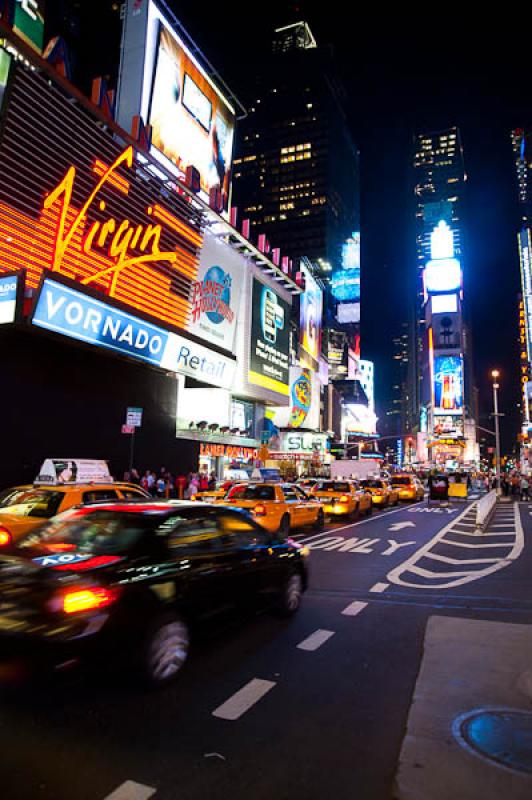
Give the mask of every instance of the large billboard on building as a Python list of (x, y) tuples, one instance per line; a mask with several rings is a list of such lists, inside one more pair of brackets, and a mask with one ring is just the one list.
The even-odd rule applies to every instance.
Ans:
[(249, 383), (266, 388), (287, 396), (289, 392), (289, 322), (290, 306), (278, 296), (276, 292), (257, 279), (253, 277), (251, 320), (251, 337), (250, 360), (248, 377)]
[(456, 355), (434, 355), (434, 413), (448, 415), (463, 414), (463, 386), (464, 382), (463, 371), (463, 361), (461, 357)]
[(44, 275), (52, 272), (144, 314), (159, 322), (186, 329), (191, 315), (191, 286), (197, 279), (198, 257), (202, 242), (202, 217), (200, 212), (173, 190), (161, 191), (161, 183), (150, 170), (149, 164), (139, 162), (133, 149), (105, 131), (98, 122), (37, 73), (25, 69), (19, 62), (12, 64), (9, 99), (3, 114), (0, 147), (0, 275), (26, 268), (26, 287), (35, 291)]
[(2, 112), (3, 101), (9, 75), (11, 60), (11, 56), (4, 50), (0, 47), (0, 116)]
[(273, 408), (270, 417), (277, 428), (284, 428), (297, 429), (301, 428), (315, 430), (320, 428), (320, 404), (321, 386), (319, 376), (309, 369), (296, 366), (290, 366), (290, 394), (288, 406), (277, 407)]
[(524, 317), (526, 336), (526, 348), (529, 361), (532, 361), (532, 238), (530, 228), (523, 228), (518, 235), (521, 277), (522, 296), (524, 308)]
[(44, 16), (45, 0), (0, 0), (0, 18), (5, 21), (12, 27), (13, 31), (31, 47), (41, 54), (44, 40)]
[(322, 319), (323, 311), (323, 292), (307, 268), (303, 266), (302, 270), (305, 278), (305, 290), (300, 299), (300, 357), (303, 363), (313, 369), (317, 369), (319, 359), (321, 352)]
[(234, 349), (237, 324), (240, 309), (241, 293), (246, 265), (245, 258), (214, 235), (206, 234), (200, 255), (197, 279), (192, 285), (191, 294), (191, 313), (188, 330), (197, 336), (230, 351)]
[(228, 206), (235, 122), (235, 109), (212, 76), (213, 70), (200, 62), (199, 52), (183, 30), (171, 21), (153, 0), (128, 0), (126, 8), (122, 60), (118, 96), (118, 120), (129, 131), (133, 115), (140, 114), (152, 127), (153, 147), (182, 173), (191, 165), (198, 170), (201, 188), (206, 195), (214, 188), (220, 188), (224, 208)]

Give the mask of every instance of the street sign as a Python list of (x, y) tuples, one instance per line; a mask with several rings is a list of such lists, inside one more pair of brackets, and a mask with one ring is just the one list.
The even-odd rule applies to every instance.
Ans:
[(142, 423), (143, 408), (128, 407), (127, 410), (126, 421), (126, 425), (130, 427), (141, 427)]
[(134, 426), (130, 425), (122, 425), (122, 426), (121, 430), (122, 434), (134, 434), (135, 428)]

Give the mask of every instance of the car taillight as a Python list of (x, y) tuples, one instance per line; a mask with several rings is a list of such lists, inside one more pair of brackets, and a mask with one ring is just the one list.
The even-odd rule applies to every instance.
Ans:
[(253, 509), (255, 516), (265, 516), (267, 512), (265, 505), (261, 504), (260, 504), (256, 506)]
[(346, 495), (342, 495), (340, 498), (340, 502), (343, 503), (348, 503), (349, 501), (349, 497)]
[(197, 500), (197, 496), (196, 495), (192, 495), (190, 499), (192, 500), (190, 501), (195, 501)]
[(12, 542), (12, 536), (10, 532), (7, 528), (0, 526), (0, 547), (4, 547), (10, 545)]
[(97, 587), (92, 587), (68, 591), (62, 595), (62, 606), (61, 610), (68, 614), (72, 614), (100, 609), (108, 606), (115, 602), (119, 595), (118, 590), (109, 588)]

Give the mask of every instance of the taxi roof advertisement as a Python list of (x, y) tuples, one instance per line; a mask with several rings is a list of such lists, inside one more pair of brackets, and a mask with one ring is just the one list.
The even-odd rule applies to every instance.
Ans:
[(128, 0), (124, 28), (123, 51), (117, 101), (118, 121), (126, 130), (130, 129), (132, 117), (138, 114), (152, 126), (154, 154), (183, 175), (188, 166), (194, 166), (199, 172), (202, 192), (206, 197), (213, 188), (220, 188), (224, 209), (228, 208), (236, 110), (210, 75), (213, 71), (203, 66), (187, 44), (188, 37), (172, 25), (170, 12), (163, 11), (164, 5), (150, 0)]

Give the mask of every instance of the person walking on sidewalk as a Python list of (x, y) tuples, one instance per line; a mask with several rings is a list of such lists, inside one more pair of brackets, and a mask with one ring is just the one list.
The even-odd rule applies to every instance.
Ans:
[(523, 474), (520, 481), (520, 492), (522, 501), (529, 500), (529, 483), (528, 478)]

